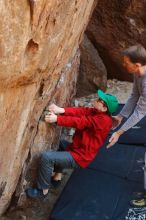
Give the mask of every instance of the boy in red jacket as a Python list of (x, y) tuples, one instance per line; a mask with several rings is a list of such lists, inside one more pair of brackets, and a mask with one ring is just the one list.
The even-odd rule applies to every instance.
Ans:
[[(37, 186), (39, 188), (30, 188), (26, 190), (27, 196), (33, 198), (45, 197), (48, 193), (52, 181), (53, 185), (60, 183), (62, 175), (62, 170), (65, 168), (75, 168), (79, 167), (86, 168), (91, 162), (95, 157), (100, 148), (103, 144), (112, 126), (112, 122), (111, 113), (115, 112), (118, 106), (118, 102), (115, 96), (105, 93), (98, 89), (98, 99), (94, 101), (94, 108), (75, 107), (71, 107), (63, 108), (59, 107), (54, 104), (50, 105), (49, 109), (50, 113), (44, 118), (47, 123), (52, 123), (57, 122), (57, 125), (61, 126), (77, 128), (73, 137), (73, 142), (67, 146), (65, 142), (61, 142), (60, 146), (61, 150), (57, 151), (53, 151), (43, 152), (41, 155), (40, 166), (38, 175)], [(52, 173), (54, 170), (55, 174), (52, 179), (51, 177)]]

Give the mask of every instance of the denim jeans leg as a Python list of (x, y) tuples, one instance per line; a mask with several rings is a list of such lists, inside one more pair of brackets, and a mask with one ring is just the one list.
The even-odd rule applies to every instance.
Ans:
[(59, 167), (62, 169), (67, 168), (71, 169), (73, 168), (77, 168), (78, 166), (77, 164), (69, 152), (65, 151), (64, 152), (58, 151), (53, 151), (49, 152), (43, 152), (41, 155), (40, 166), (39, 170), (38, 177), (37, 185), (39, 189), (48, 189), (50, 188), (51, 178), (52, 173), (54, 168), (54, 166)]
[[(58, 151), (65, 151), (66, 147), (70, 144), (71, 144), (71, 143), (65, 140), (61, 139), (59, 145)], [(62, 173), (63, 172), (63, 168), (61, 166), (57, 165), (55, 165), (54, 168), (54, 172), (57, 173)]]

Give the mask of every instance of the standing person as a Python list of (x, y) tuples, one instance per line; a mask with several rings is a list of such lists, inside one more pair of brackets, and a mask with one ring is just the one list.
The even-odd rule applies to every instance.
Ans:
[(53, 178), (53, 184), (56, 180), (56, 182), (61, 181), (63, 168), (78, 168), (76, 167), (86, 168), (91, 162), (95, 157), (100, 148), (103, 144), (112, 126), (112, 122), (111, 113), (115, 112), (118, 106), (118, 102), (115, 96), (110, 95), (98, 90), (98, 99), (93, 102), (94, 108), (72, 107), (62, 108), (52, 104), (49, 108), (50, 113), (44, 118), (47, 123), (52, 123), (57, 122), (57, 125), (61, 126), (77, 128), (73, 137), (73, 142), (66, 147), (64, 151), (55, 151), (43, 152), (41, 155), (40, 165), (37, 182), (37, 188), (30, 188), (26, 190), (27, 196), (32, 198), (45, 197), (48, 193), (51, 183), (51, 176), (54, 168), (55, 174)]
[[(132, 46), (127, 49), (123, 51), (123, 65), (127, 71), (128, 74), (133, 74), (134, 78), (133, 89), (131, 94), (127, 102), (119, 114), (113, 117), (113, 128), (115, 128), (119, 126), (124, 118), (127, 118), (126, 122), (115, 132), (113, 134), (109, 140), (109, 144), (107, 145), (107, 149), (108, 148), (114, 145), (118, 140), (121, 135), (128, 130), (138, 123), (146, 114), (146, 51), (144, 47), (140, 45), (134, 45), (136, 46)], [(131, 200), (131, 204), (132, 205), (136, 207), (146, 206), (146, 199), (142, 198), (142, 199)], [(146, 181), (145, 179), (144, 188), (146, 192)]]

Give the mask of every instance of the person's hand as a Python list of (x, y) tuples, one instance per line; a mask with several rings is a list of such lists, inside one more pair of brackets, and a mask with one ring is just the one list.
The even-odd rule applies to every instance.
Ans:
[(109, 148), (115, 144), (118, 140), (120, 136), (118, 133), (119, 132), (114, 132), (109, 140), (109, 145), (108, 143), (107, 148)]
[(48, 109), (49, 109), (49, 111), (55, 114), (60, 114), (65, 112), (64, 108), (62, 108), (54, 104), (51, 104)]
[(49, 112), (45, 117), (45, 121), (49, 123), (53, 123), (57, 122), (57, 115), (53, 114), (55, 113)]
[(117, 128), (121, 123), (123, 118), (121, 115), (116, 115), (118, 116), (113, 116), (112, 119), (112, 128), (113, 130)]
[(120, 136), (124, 133), (124, 130), (121, 129), (113, 133), (110, 139), (109, 140), (109, 145), (108, 143), (107, 148), (109, 148), (115, 144), (118, 140)]

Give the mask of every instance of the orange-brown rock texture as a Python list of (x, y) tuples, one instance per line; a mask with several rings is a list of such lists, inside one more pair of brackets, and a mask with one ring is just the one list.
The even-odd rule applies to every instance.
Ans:
[(8, 206), (11, 199), (12, 195), (17, 188), (18, 180), (20, 184), (20, 192), (23, 192), (23, 186), (28, 183), (25, 179), (25, 175), (28, 165), (31, 161), (33, 155), (41, 150), (52, 148), (55, 139), (55, 135), (61, 133), (53, 126), (48, 126), (40, 119), (43, 111), (49, 103), (54, 102), (59, 105), (63, 105), (68, 104), (72, 96), (75, 92), (75, 87), (79, 63), (79, 53), (78, 48), (84, 31), (88, 23), (94, 4), (94, 0), (74, 0), (76, 1), (67, 0), (63, 1), (59, 0), (9, 0), (0, 2), (0, 12), (1, 16), (0, 23), (0, 55), (1, 59), (0, 66), (0, 155), (0, 215), (4, 212)]
[(131, 80), (127, 74), (126, 74), (121, 65), (121, 59), (120, 52), (126, 47), (139, 43), (146, 47), (146, 1), (144, 0), (138, 1), (140, 0), (99, 0), (96, 8), (94, 12), (87, 29), (87, 34), (97, 50), (105, 65), (108, 73), (108, 78), (117, 78), (123, 80)]

